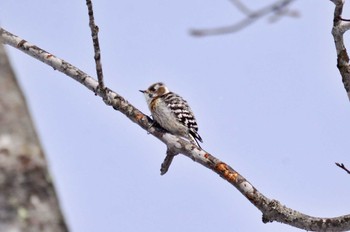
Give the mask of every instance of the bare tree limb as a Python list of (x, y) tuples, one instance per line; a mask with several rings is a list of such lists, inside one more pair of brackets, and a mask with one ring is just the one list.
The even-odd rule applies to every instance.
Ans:
[[(276, 221), (310, 231), (343, 231), (350, 230), (350, 214), (333, 218), (326, 218), (314, 217), (298, 212), (283, 205), (276, 200), (268, 198), (261, 193), (241, 175), (231, 167), (202, 149), (192, 144), (186, 140), (168, 133), (156, 126), (151, 119), (125, 100), (124, 98), (106, 87), (106, 97), (104, 100), (106, 104), (111, 106), (122, 113), (132, 121), (167, 145), (168, 151), (172, 154), (183, 154), (198, 163), (212, 170), (235, 187), (255, 206), (263, 213), (263, 223)], [(22, 51), (31, 56), (47, 64), (57, 70), (71, 77), (82, 84), (97, 95), (102, 97), (104, 95), (98, 87), (98, 82), (94, 79), (82, 71), (67, 62), (20, 38), (0, 28), (0, 33), (3, 43), (7, 44)]]
[(288, 11), (287, 8), (294, 0), (280, 0), (272, 4), (255, 11), (250, 10), (243, 4), (238, 0), (230, 0), (239, 10), (243, 12), (246, 16), (243, 20), (228, 26), (220, 27), (209, 29), (191, 29), (189, 33), (193, 36), (200, 36), (221, 35), (230, 33), (234, 33), (248, 26), (259, 19), (271, 13), (274, 13), (280, 17), (282, 15), (287, 15), (292, 16), (296, 13), (291, 14), (287, 14)]
[(345, 171), (349, 174), (350, 174), (350, 170), (346, 168), (344, 164), (342, 163), (336, 163), (338, 162), (334, 163), (339, 167)]
[(349, 57), (344, 43), (344, 39), (343, 36), (346, 31), (350, 29), (350, 22), (349, 22), (342, 20), (342, 14), (343, 8), (345, 1), (343, 0), (331, 0), (335, 5), (334, 17), (333, 22), (332, 34), (334, 38), (335, 45), (337, 54), (337, 66), (342, 77), (342, 81), (343, 83), (349, 99), (350, 101), (350, 72)]
[(99, 29), (97, 25), (95, 25), (93, 10), (93, 8), (91, 0), (86, 0), (86, 4), (88, 8), (89, 21), (89, 25), (91, 30), (91, 34), (93, 42), (94, 50), (95, 55), (94, 56), (96, 68), (96, 71), (99, 84), (99, 87), (102, 91), (105, 87), (103, 77), (103, 73), (101, 59), (101, 53), (98, 36)]

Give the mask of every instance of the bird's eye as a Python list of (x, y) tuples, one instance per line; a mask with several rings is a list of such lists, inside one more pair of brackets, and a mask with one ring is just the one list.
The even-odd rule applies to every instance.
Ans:
[(151, 99), (152, 95), (150, 92), (148, 95)]

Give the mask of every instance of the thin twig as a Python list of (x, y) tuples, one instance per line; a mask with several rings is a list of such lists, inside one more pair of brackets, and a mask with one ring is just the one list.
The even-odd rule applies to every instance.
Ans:
[[(244, 19), (232, 25), (221, 27), (214, 28), (210, 29), (194, 29), (190, 30), (190, 34), (193, 36), (203, 36), (216, 35), (220, 35), (237, 32), (238, 31), (246, 27), (264, 16), (265, 16), (271, 13), (277, 13), (281, 14), (281, 12), (287, 8), (287, 6), (296, 0), (281, 0), (269, 5), (264, 7), (258, 10), (250, 12), (251, 13), (247, 14), (249, 10), (243, 5), (242, 4), (243, 8), (238, 8), (248, 16), (244, 18)], [(230, 0), (234, 3), (237, 3), (237, 1)]]
[(339, 17), (339, 19), (343, 21), (350, 22), (350, 19), (346, 19)]
[(190, 30), (190, 34), (193, 36), (197, 36), (197, 37), (201, 36), (220, 35), (228, 34), (236, 32), (246, 27), (250, 24), (257, 20), (257, 18), (248, 17), (235, 24), (230, 26), (221, 27), (210, 29), (194, 29)]
[(89, 21), (89, 25), (91, 30), (91, 34), (93, 42), (94, 50), (94, 56), (96, 68), (97, 77), (99, 85), (99, 87), (102, 91), (105, 87), (103, 77), (103, 73), (101, 59), (101, 53), (98, 36), (99, 28), (95, 24), (94, 16), (93, 12), (93, 8), (91, 0), (86, 0), (86, 4), (88, 8)]
[(89, 89), (95, 92), (98, 96), (102, 97), (106, 96), (105, 103), (111, 106), (123, 114), (133, 122), (137, 124), (147, 132), (163, 142), (170, 149), (175, 153), (183, 154), (191, 159), (216, 173), (242, 193), (244, 197), (262, 212), (263, 216), (263, 222), (266, 223), (276, 221), (309, 231), (343, 231), (350, 230), (350, 214), (332, 218), (313, 217), (294, 210), (285, 206), (276, 200), (267, 198), (246, 179), (230, 166), (204, 150), (194, 145), (188, 140), (175, 136), (166, 132), (162, 129), (154, 126), (153, 121), (135, 107), (126, 101), (123, 97), (109, 89), (105, 87), (105, 95), (98, 87), (99, 83), (93, 78), (69, 63), (20, 38), (1, 28), (0, 29), (0, 35), (2, 42), (11, 46), (49, 65), (55, 69), (71, 77), (82, 84)]
[(338, 162), (334, 163), (339, 167), (345, 171), (349, 174), (350, 174), (350, 170), (346, 168), (344, 164), (342, 163), (336, 163)]

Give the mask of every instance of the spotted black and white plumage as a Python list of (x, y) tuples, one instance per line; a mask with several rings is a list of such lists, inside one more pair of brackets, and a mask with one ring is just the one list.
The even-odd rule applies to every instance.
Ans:
[(175, 93), (169, 91), (167, 87), (162, 83), (159, 82), (152, 85), (146, 90), (140, 90), (144, 95), (152, 115), (153, 119), (165, 129), (171, 133), (188, 139), (193, 142), (199, 147), (198, 141), (202, 142), (202, 139), (198, 133), (198, 126), (196, 120), (192, 111), (187, 102), (181, 97)]

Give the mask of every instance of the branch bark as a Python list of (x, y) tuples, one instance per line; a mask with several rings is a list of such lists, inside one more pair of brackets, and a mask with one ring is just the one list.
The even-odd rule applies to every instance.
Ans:
[[(262, 212), (262, 218), (264, 223), (276, 221), (310, 231), (343, 231), (350, 230), (350, 214), (333, 218), (326, 218), (314, 217), (298, 212), (283, 205), (276, 200), (268, 198), (261, 193), (247, 180), (231, 167), (225, 163), (204, 150), (195, 146), (188, 141), (168, 133), (155, 125), (151, 119), (125, 100), (124, 98), (106, 87), (105, 93), (106, 98), (104, 100), (106, 104), (111, 106), (123, 114), (146, 131), (166, 144), (168, 150), (168, 154), (182, 154), (188, 157), (207, 168), (215, 172), (241, 192), (248, 200)], [(97, 95), (103, 97), (104, 95), (98, 87), (98, 82), (94, 79), (82, 71), (67, 62), (16, 36), (2, 29), (0, 34), (4, 43), (16, 48), (49, 65), (55, 69), (71, 77), (82, 84)]]
[(98, 35), (99, 29), (97, 25), (95, 23), (94, 17), (93, 8), (91, 0), (86, 0), (86, 4), (88, 8), (89, 22), (90, 29), (93, 42), (94, 51), (94, 55), (96, 70), (97, 78), (99, 83), (99, 87), (100, 89), (104, 89), (105, 87), (103, 77), (103, 73), (101, 59), (101, 52), (100, 48)]
[(342, 14), (343, 8), (345, 1), (343, 0), (331, 0), (335, 5), (334, 17), (333, 22), (332, 34), (334, 38), (335, 45), (337, 54), (337, 66), (342, 77), (342, 81), (348, 97), (350, 101), (350, 73), (349, 56), (346, 49), (343, 36), (346, 31), (350, 29), (350, 22), (344, 21), (342, 19)]
[(2, 43), (0, 43), (0, 231), (4, 232), (17, 231), (21, 231), (36, 232), (40, 231), (53, 232), (66, 232), (68, 229), (64, 221), (58, 202), (54, 187), (51, 179), (40, 143), (36, 133), (27, 108), (25, 100), (19, 87), (7, 57)]

